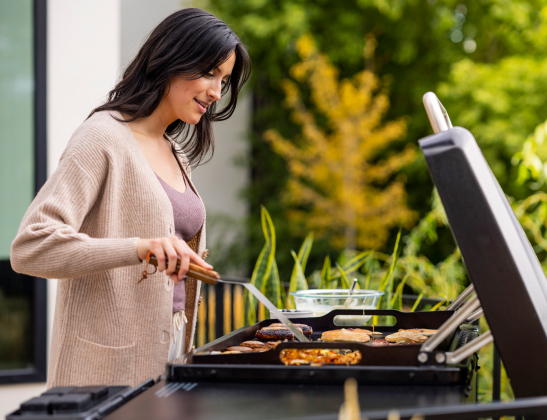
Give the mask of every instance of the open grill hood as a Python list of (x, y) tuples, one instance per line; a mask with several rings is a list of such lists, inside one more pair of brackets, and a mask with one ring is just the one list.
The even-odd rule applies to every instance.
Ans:
[(419, 143), (426, 160), (431, 175), (445, 209), (453, 235), (459, 247), (470, 278), (475, 288), (510, 379), (515, 394), (518, 398), (547, 395), (547, 280), (540, 264), (526, 236), (504, 194), (482, 154), (472, 134), (466, 129), (455, 127), (423, 139)]

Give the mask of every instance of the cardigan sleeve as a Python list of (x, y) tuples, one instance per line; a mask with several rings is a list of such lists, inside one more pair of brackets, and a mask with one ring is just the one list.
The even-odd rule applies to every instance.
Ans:
[(77, 142), (72, 140), (62, 156), (59, 166), (38, 193), (24, 216), (17, 235), (12, 244), (10, 258), (12, 268), (17, 272), (44, 278), (73, 278), (120, 267), (138, 264), (137, 245), (138, 238), (93, 238), (79, 231), (85, 218), (100, 197), (102, 185), (108, 173), (110, 160), (103, 147), (105, 140), (96, 142), (97, 136), (83, 132)]

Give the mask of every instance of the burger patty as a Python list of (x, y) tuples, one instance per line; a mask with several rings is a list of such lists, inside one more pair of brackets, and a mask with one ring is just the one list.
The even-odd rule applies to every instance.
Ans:
[(240, 344), (240, 346), (248, 347), (253, 349), (257, 349), (268, 348), (268, 346), (264, 343), (256, 340), (252, 340), (250, 341), (246, 341)]
[[(295, 324), (297, 323), (293, 324), (302, 331), (304, 335), (310, 335), (314, 332), (310, 326), (303, 324)], [(266, 328), (281, 328), (288, 329), (284, 324), (280, 323), (273, 323), (275, 324), (271, 324)]]
[(252, 352), (253, 350), (253, 349), (248, 347), (242, 346), (232, 346), (227, 349), (227, 351), (231, 351), (246, 352)]
[(370, 341), (371, 331), (355, 328), (341, 328), (343, 329), (336, 330), (326, 331), (322, 333), (321, 340), (329, 342), (355, 342), (362, 343)]
[[(268, 326), (264, 327), (256, 332), (256, 338), (263, 340), (294, 340), (294, 335), (284, 324), (280, 323), (275, 323)], [(294, 324), (298, 329), (302, 331), (304, 335), (310, 336), (314, 332), (310, 326), (302, 324)]]
[(373, 346), (389, 346), (390, 344), (387, 340), (383, 339), (376, 339), (370, 344)]
[(275, 328), (273, 329), (267, 328), (256, 331), (256, 338), (263, 340), (286, 340), (284, 339), (290, 340), (294, 339), (294, 335), (289, 329), (285, 328)]

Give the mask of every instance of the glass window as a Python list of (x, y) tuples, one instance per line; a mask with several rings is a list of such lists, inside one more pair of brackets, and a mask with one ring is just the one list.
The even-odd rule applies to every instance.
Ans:
[(45, 0), (0, 0), (0, 7), (0, 285), (0, 383), (15, 381), (43, 380), (45, 371), (45, 281), (14, 273), (9, 262), (11, 244), (16, 234), (23, 215), (34, 197), (36, 173), (35, 168), (35, 129), (36, 125), (35, 106), (36, 99), (35, 82), (35, 52), (34, 40), (36, 3), (45, 6)]

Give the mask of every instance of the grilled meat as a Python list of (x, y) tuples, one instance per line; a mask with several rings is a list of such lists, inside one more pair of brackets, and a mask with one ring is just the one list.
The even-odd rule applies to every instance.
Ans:
[(414, 331), (418, 332), (427, 337), (429, 337), (436, 333), (439, 330), (429, 329), (421, 329), (415, 328), (410, 331)]
[(415, 330), (400, 330), (396, 333), (392, 334), (385, 337), (387, 341), (391, 343), (402, 344), (411, 344), (422, 343), (426, 341), (428, 338)]
[(227, 351), (236, 351), (244, 353), (245, 352), (252, 352), (253, 350), (252, 348), (243, 346), (232, 346), (227, 349)]
[(252, 348), (250, 349), (261, 349), (268, 348), (266, 344), (257, 340), (252, 340), (250, 341), (246, 341), (240, 344), (240, 346)]
[[(302, 331), (304, 335), (310, 335), (314, 332), (310, 326), (303, 324), (295, 324), (297, 323), (293, 324)], [(287, 328), (284, 324), (280, 323), (273, 323), (275, 324), (271, 324), (266, 328), (280, 328), (287, 329)]]
[(362, 343), (370, 341), (371, 332), (367, 330), (354, 328), (347, 328), (349, 329), (344, 329), (328, 331), (323, 332), (321, 339), (328, 342), (355, 342)]
[[(275, 323), (268, 326), (264, 327), (260, 330), (256, 332), (256, 338), (263, 340), (294, 340), (294, 334), (283, 324), (279, 323)], [(313, 331), (311, 327), (303, 324), (294, 324), (299, 329), (306, 335), (311, 335)]]
[(285, 328), (268, 328), (266, 327), (256, 332), (256, 338), (263, 340), (282, 340), (286, 339), (290, 340), (294, 339), (294, 335), (289, 329)]
[(388, 341), (384, 339), (376, 339), (370, 344), (373, 346), (388, 346), (390, 345)]

